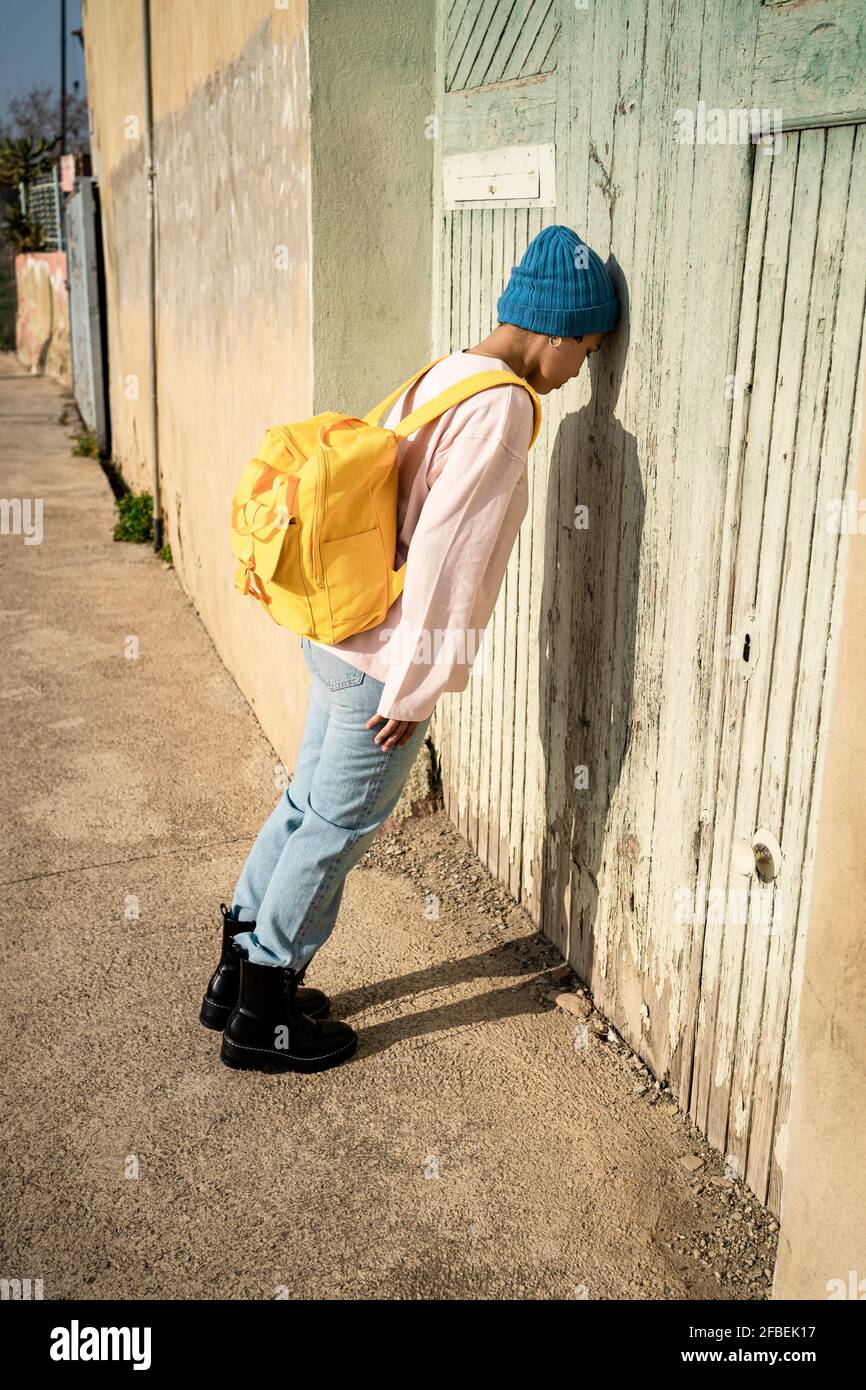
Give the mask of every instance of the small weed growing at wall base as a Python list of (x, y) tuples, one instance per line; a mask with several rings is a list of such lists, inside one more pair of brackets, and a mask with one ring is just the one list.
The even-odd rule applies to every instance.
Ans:
[(129, 492), (114, 501), (118, 517), (113, 534), (113, 540), (138, 543), (145, 543), (153, 540), (152, 517), (152, 495), (148, 492), (137, 494)]
[(71, 436), (74, 447), (72, 451), (74, 456), (88, 457), (96, 459), (100, 457), (99, 445), (95, 434), (91, 431), (83, 431)]

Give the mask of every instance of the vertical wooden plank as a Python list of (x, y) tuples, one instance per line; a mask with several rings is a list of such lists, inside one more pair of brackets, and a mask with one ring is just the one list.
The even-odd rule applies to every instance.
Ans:
[[(732, 752), (731, 733), (741, 711), (745, 688), (733, 659), (740, 649), (731, 643), (734, 626), (734, 589), (739, 541), (739, 521), (752, 407), (756, 407), (756, 432), (768, 409), (764, 397), (770, 379), (764, 372), (755, 391), (752, 386), (758, 375), (758, 343), (766, 345), (773, 321), (767, 322), (768, 304), (762, 306), (760, 288), (765, 252), (773, 165), (760, 162), (753, 177), (734, 368), (730, 378), (732, 408), (719, 575), (719, 599), (714, 627), (711, 667), (713, 672), (702, 798), (702, 830), (698, 858), (699, 920), (703, 923), (687, 973), (691, 1016), (684, 1031), (682, 1075), (689, 1078), (689, 1089), (682, 1099), (699, 1125), (705, 1125), (711, 1074), (712, 1028), (716, 1005), (713, 990), (721, 969), (722, 936), (715, 923), (704, 923), (703, 899), (712, 881), (713, 858), (725, 859), (725, 850), (716, 856), (716, 841), (727, 834), (728, 855), (731, 841), (726, 812), (732, 815), (737, 752)], [(770, 315), (779, 274), (778, 247), (774, 243), (767, 265)], [(794, 160), (789, 151), (788, 198), (793, 198)]]
[[(450, 818), (452, 797), (450, 733), (450, 718), (446, 703), (440, 700), (436, 705), (431, 729), (437, 749), (444, 807)], [(447, 231), (443, 245), (443, 256), (440, 266), (443, 299), (447, 299), (447, 310), (443, 310), (443, 325), (447, 316), (448, 338), (440, 344), (438, 351), (445, 351), (445, 341), (451, 341), (455, 332), (456, 296), (455, 278), (453, 273), (455, 213), (449, 210), (446, 214)]]
[[(465, 691), (447, 696), (452, 707), (452, 729), (457, 817), (455, 823), (460, 833), (465, 835), (467, 831), (467, 774), (466, 761), (468, 734), (467, 718), (468, 712), (468, 697)], [(461, 211), (462, 274), (461, 295), (461, 346), (473, 342), (476, 311), (473, 302), (475, 289), (474, 268), (474, 251), (477, 241), (474, 224), (475, 214), (470, 210)]]
[[(545, 625), (541, 607), (545, 580), (545, 562), (549, 539), (546, 528), (548, 475), (549, 420), (543, 411), (542, 429), (527, 462), (529, 490), (526, 516), (522, 529), (527, 533), (527, 552), (523, 563), (527, 572), (526, 595), (527, 620), (526, 639), (527, 668), (525, 708), (525, 736), (524, 811), (521, 827), (521, 899), (533, 921), (539, 922), (542, 890), (541, 872), (546, 829), (546, 809), (544, 798), (546, 756), (541, 741), (544, 705), (547, 697), (546, 667), (539, 649)], [(544, 224), (544, 209), (529, 209), (527, 243), (537, 235)]]
[[(642, 1020), (640, 931), (666, 931), (666, 914), (655, 913), (650, 870), (654, 859), (660, 711), (659, 686), (665, 667), (664, 621), (668, 562), (675, 500), (669, 476), (675, 455), (676, 395), (660, 392), (659, 357), (677, 364), (684, 334), (686, 283), (670, 269), (686, 262), (694, 155), (692, 148), (673, 145), (669, 155), (652, 164), (656, 200), (647, 223), (641, 258), (634, 259), (629, 371), (649, 386), (636, 413), (637, 443), (628, 427), (619, 428), (610, 400), (619, 383), (599, 377), (599, 387), (578, 422), (578, 500), (589, 509), (589, 529), (576, 533), (575, 652), (571, 724), (578, 734), (572, 763), (587, 765), (590, 784), (583, 815), (575, 820), (572, 848), (575, 907), (582, 921), (575, 953), (578, 968), (611, 1014), (624, 1020), (628, 1037), (636, 1042)], [(627, 193), (617, 165), (618, 131), (629, 112), (619, 88), (621, 49), (619, 13), (600, 9), (595, 19), (592, 94), (586, 143), (589, 167), (587, 225), (582, 234), (599, 250), (633, 235), (630, 218), (621, 234), (620, 196)], [(650, 109), (642, 111), (643, 126), (652, 128), (654, 114), (661, 129), (685, 82), (693, 80), (702, 34), (698, 15), (681, 13), (672, 27), (666, 9), (652, 7), (645, 41), (647, 69), (663, 76), (658, 86), (643, 90)], [(632, 548), (628, 569), (636, 565), (635, 546), (640, 545), (641, 586), (637, 594), (625, 595), (626, 611), (617, 613), (616, 598), (624, 569), (617, 498), (625, 463), (635, 472), (638, 458), (646, 462), (646, 516), (631, 518), (624, 537)], [(664, 1013), (650, 1000), (650, 1025)]]
[[(471, 285), (470, 262), (470, 213), (466, 211), (454, 212), (456, 258), (452, 263), (451, 272), (455, 279), (456, 295), (454, 321), (456, 325), (457, 339), (455, 346), (462, 347), (468, 343), (469, 331), (469, 301)], [(459, 829), (461, 813), (460, 792), (460, 695), (447, 694), (439, 701), (445, 708), (445, 718), (447, 722), (450, 757), (448, 773), (451, 785), (451, 796), (449, 806), (449, 817)]]
[[(532, 509), (531, 477), (527, 516), (521, 528), (512, 558), (516, 556), (512, 634), (516, 652), (513, 712), (505, 731), (512, 739), (512, 777), (508, 850), (508, 883), (510, 892), (518, 901), (522, 901), (522, 844), (524, 816), (526, 765), (528, 649), (530, 638), (529, 590), (531, 558), (531, 530), (527, 525)], [(529, 238), (529, 210), (517, 207), (514, 211), (516, 235), (514, 260), (517, 264), (525, 252)]]
[[(477, 854), (483, 826), (483, 837), (486, 843), (487, 804), (481, 800), (480, 789), (484, 734), (489, 706), (488, 682), (484, 664), (488, 653), (483, 649), (476, 657), (469, 680), (470, 710), (469, 785), (469, 841)], [(492, 209), (480, 209), (474, 213), (479, 235), (477, 275), (478, 337), (483, 338), (490, 330), (491, 322)]]
[[(695, 473), (704, 487), (712, 484), (703, 470), (713, 456), (702, 449), (704, 429), (694, 438), (681, 428), (680, 414), (685, 394), (698, 390), (682, 378), (697, 369), (690, 337), (700, 296), (712, 297), (715, 278), (683, 275), (695, 255), (693, 230), (701, 199), (695, 187), (710, 176), (702, 167), (707, 151), (672, 144), (669, 173), (657, 211), (662, 242), (653, 237), (640, 271), (655, 279), (650, 302), (642, 299), (640, 318), (633, 325), (631, 344), (659, 334), (655, 347), (671, 365), (672, 389), (662, 390), (662, 376), (656, 371), (638, 417), (648, 467), (640, 542), (642, 572), (635, 617), (627, 622), (634, 635), (634, 672), (627, 695), (636, 714), (628, 754), (612, 747), (606, 774), (617, 777), (615, 794), (608, 780), (609, 799), (615, 806), (603, 843), (600, 885), (605, 899), (605, 964), (615, 975), (615, 1010), (631, 1043), (641, 1046), (658, 1076), (667, 1078), (679, 1007), (677, 957), (683, 948), (674, 919), (675, 888), (684, 878), (684, 857), (692, 849), (684, 832), (695, 810), (689, 803), (690, 773), (699, 744), (692, 673), (695, 658), (694, 625), (712, 583), (706, 562), (706, 542), (696, 552), (689, 494)], [(668, 110), (693, 101), (704, 45), (713, 57), (717, 48), (707, 10), (702, 21), (696, 9), (678, 15), (671, 47), (660, 33), (652, 33), (656, 62), (664, 73)], [(622, 573), (619, 549), (611, 535), (608, 542), (615, 566)], [(616, 650), (613, 629), (605, 629), (601, 640)], [(604, 680), (609, 690), (618, 683), (618, 673), (611, 670)], [(685, 641), (670, 630), (681, 625), (691, 628)], [(726, 171), (716, 168), (714, 174), (723, 183)], [(607, 713), (595, 705), (596, 719)], [(712, 491), (704, 507), (712, 509)]]
[(754, 178), (770, 183), (766, 236), (761, 257), (750, 258), (749, 266), (759, 278), (746, 286), (744, 297), (759, 300), (748, 429), (734, 514), (725, 523), (737, 525), (736, 546), (731, 556), (730, 648), (715, 655), (726, 664), (725, 712), (708, 881), (710, 900), (701, 969), (701, 1005), (697, 1028), (692, 1102), (692, 1117), (717, 1147), (741, 1159), (727, 1133), (729, 1082), (745, 924), (729, 919), (728, 904), (730, 890), (743, 885), (732, 878), (733, 843), (754, 828), (739, 824), (738, 806), (747, 786), (755, 781), (759, 763), (757, 750), (749, 763), (741, 747), (750, 707), (760, 706), (765, 693), (767, 664), (758, 662), (746, 677), (739, 661), (755, 597), (767, 476), (768, 440), (779, 455), (791, 453), (790, 428), (796, 415), (797, 381), (791, 374), (777, 414), (776, 391), (783, 326), (802, 342), (810, 278), (805, 234), (798, 246), (798, 259), (789, 265), (790, 224), (793, 215), (814, 233), (818, 191), (796, 182), (799, 137), (788, 138), (772, 160), (756, 155)]
[[(482, 750), (481, 793), (488, 805), (487, 838), (480, 841), (480, 853), (492, 874), (499, 874), (499, 844), (502, 803), (500, 796), (500, 777), (502, 766), (503, 721), (502, 717), (503, 685), (505, 678), (505, 592), (500, 592), (493, 614), (489, 631), (489, 648), (485, 655), (489, 671), (484, 681), (489, 681), (489, 713)], [(496, 323), (496, 302), (503, 290), (510, 267), (505, 268), (505, 228), (508, 215), (505, 208), (493, 208), (491, 274), (493, 293), (491, 308), (491, 329)]]
[[(468, 716), (469, 692), (460, 692), (450, 696), (455, 718), (455, 776), (457, 795), (457, 816), (456, 825), (461, 834), (465, 836), (467, 832), (467, 749), (469, 735)], [(473, 301), (476, 289), (474, 258), (476, 240), (473, 210), (464, 210), (461, 215), (464, 228), (464, 240), (466, 249), (464, 265), (465, 285), (462, 291), (462, 321), (464, 325), (463, 335), (467, 343), (473, 341), (474, 335), (473, 321), (475, 314)]]
[[(644, 282), (633, 284), (630, 268), (644, 264), (637, 242), (658, 215), (640, 207), (659, 180), (642, 178), (640, 131), (653, 128), (661, 115), (647, 109), (643, 62), (647, 40), (645, 7), (631, 4), (619, 18), (618, 37), (611, 29), (609, 12), (596, 22), (592, 105), (584, 138), (587, 212), (580, 230), (604, 258), (610, 252), (629, 277), (616, 275), (624, 309), (617, 333), (587, 365), (586, 385), (592, 388), (576, 418), (572, 447), (578, 455), (578, 485), (571, 502), (590, 506), (589, 533), (571, 528), (576, 565), (571, 585), (583, 611), (574, 628), (581, 644), (580, 668), (570, 685), (579, 693), (573, 722), (577, 735), (570, 767), (588, 766), (589, 788), (571, 791), (576, 808), (571, 853), (583, 894), (580, 914), (587, 961), (595, 933), (622, 930), (621, 960), (610, 974), (607, 1008), (623, 1014), (620, 999), (633, 1001), (626, 1018), (635, 1042), (643, 1016), (632, 980), (642, 956), (638, 933), (648, 922), (635, 911), (632, 848), (638, 842), (627, 814), (628, 743), (635, 661), (635, 619), (644, 498), (635, 428), (643, 424), (640, 395), (653, 373), (638, 366), (624, 375), (627, 353), (642, 352), (643, 330), (637, 340), (630, 327)], [(610, 139), (600, 148), (592, 130), (593, 113), (607, 109), (614, 113)], [(623, 849), (608, 870), (605, 842)], [(596, 55), (616, 50), (616, 61), (600, 62)]]
[[(551, 392), (543, 400), (543, 425), (529, 460), (536, 476), (537, 500), (533, 525), (543, 542), (535, 547), (536, 557), (533, 562), (532, 610), (535, 615), (533, 641), (535, 675), (530, 683), (534, 708), (530, 714), (530, 730), (534, 745), (533, 762), (533, 824), (531, 833), (524, 841), (524, 879), (532, 886), (526, 898), (528, 910), (542, 932), (547, 932), (546, 915), (549, 892), (551, 806), (550, 787), (553, 766), (562, 767), (564, 748), (552, 742), (550, 736), (550, 713), (553, 699), (555, 663), (551, 642), (551, 614), (556, 588), (555, 562), (559, 528), (558, 502), (559, 480), (552, 454), (562, 422), (562, 392)], [(540, 226), (545, 227), (564, 221), (558, 208), (541, 209)]]
[[(792, 996), (785, 1024), (785, 1047), (773, 1131), (775, 1138), (771, 1158), (772, 1163), (766, 1204), (773, 1212), (780, 1212), (787, 1146), (786, 1122), (790, 1103), (794, 1047), (803, 975), (803, 958), (806, 946), (807, 930), (798, 930), (792, 967)], [(850, 537), (843, 536), (839, 552), (839, 562), (834, 589), (831, 623), (831, 653), (838, 643), (844, 587), (841, 580), (848, 562)], [(853, 415), (853, 421), (862, 421), (866, 407), (863, 343), (866, 336), (866, 318), (863, 318), (860, 331), (859, 380)], [(812, 880), (818, 824), (815, 814), (811, 812), (808, 830), (809, 837), (804, 864), (809, 876), (809, 895), (813, 886)], [(826, 729), (829, 722), (829, 711), (823, 708), (816, 763), (816, 789), (819, 784), (818, 778), (824, 767), (826, 748)], [(798, 908), (808, 927), (810, 904), (804, 893)], [(818, 796), (813, 794), (812, 809), (818, 804)], [(826, 677), (830, 659), (829, 651), (824, 673)], [(849, 467), (848, 476), (850, 481), (852, 471)]]
[[(703, 933), (694, 917), (676, 921), (675, 906), (683, 894), (694, 900), (701, 829), (702, 753), (709, 710), (711, 656), (708, 637), (714, 626), (721, 544), (719, 524), (726, 490), (726, 443), (731, 409), (725, 395), (725, 348), (730, 341), (734, 305), (730, 287), (742, 276), (742, 226), (748, 216), (751, 155), (750, 145), (696, 145), (688, 200), (679, 200), (671, 249), (671, 267), (702, 267), (700, 272), (684, 274), (678, 336), (667, 336), (667, 348), (674, 346), (678, 365), (669, 417), (672, 466), (669, 471), (664, 528), (671, 534), (663, 570), (662, 675), (658, 707), (658, 761), (655, 788), (655, 818), (660, 830), (650, 863), (650, 883), (655, 912), (643, 941), (646, 976), (653, 982), (652, 996), (643, 1000), (651, 1015), (643, 1036), (660, 1070), (681, 1097), (686, 1093), (687, 1077), (680, 1074), (678, 1049), (692, 1011), (681, 967), (698, 953)], [(742, 82), (742, 50), (755, 19), (754, 7), (742, 7), (742, 29), (733, 24), (729, 9), (708, 6), (692, 71), (699, 70), (701, 90), (733, 106)], [(710, 325), (715, 351), (695, 353), (694, 324)], [(687, 204), (691, 210), (683, 243), (677, 230)], [(714, 207), (712, 224), (702, 211)]]
[[(819, 682), (823, 696), (828, 670), (835, 661), (850, 535), (845, 529), (839, 537), (827, 525), (831, 500), (845, 498), (856, 469), (856, 446), (864, 410), (864, 363), (866, 359), (866, 288), (862, 252), (866, 228), (866, 125), (860, 124), (855, 133), (837, 316), (836, 339), (827, 408), (827, 429), (822, 455), (831, 465), (826, 471), (822, 467), (815, 519), (813, 566), (823, 575), (833, 576), (828, 640)], [(775, 1109), (770, 1129), (773, 1139), (767, 1203), (774, 1212), (781, 1209), (784, 1146), (777, 1143), (789, 1111), (794, 1037), (802, 977), (803, 955), (809, 921), (820, 787), (823, 776), (830, 711), (822, 698), (813, 777), (809, 789), (809, 810), (803, 874), (804, 885), (799, 905), (791, 984), (791, 999), (785, 1019), (785, 1044)], [(818, 630), (810, 604), (805, 619), (806, 628)], [(820, 580), (811, 587), (811, 594), (823, 591)], [(792, 746), (799, 746), (800, 734), (796, 729)], [(853, 393), (848, 376), (853, 373)]]
[[(838, 199), (824, 182), (831, 173), (825, 163), (825, 131), (808, 131), (799, 136), (797, 187), (813, 191), (816, 221), (809, 218), (804, 257), (797, 256), (800, 233), (796, 203), (789, 247), (793, 279), (803, 274), (803, 310), (791, 326), (787, 302), (780, 343), (777, 396), (767, 474), (754, 600), (760, 643), (757, 661), (764, 666), (764, 683), (750, 691), (744, 727), (741, 780), (738, 789), (737, 828), (749, 838), (757, 825), (767, 825), (781, 840), (783, 833), (783, 797), (809, 564), (804, 525), (811, 531), (808, 514), (813, 505), (816, 458), (802, 444), (823, 422), (831, 331), (814, 336), (816, 311), (823, 321), (838, 291), (838, 265), (820, 252), (828, 215), (834, 235), (838, 235)], [(768, 1152), (751, 1143), (752, 1087), (763, 1085), (756, 1072), (758, 1037), (766, 993), (788, 995), (796, 916), (775, 885), (762, 885), (749, 879), (750, 897), (743, 940), (736, 1014), (731, 1021), (731, 1064), (728, 1096), (728, 1128), (734, 1148), (763, 1199), (768, 1177)], [(791, 952), (784, 980), (772, 964), (772, 940)], [(780, 1067), (784, 1029), (769, 1044)], [(794, 394), (790, 423), (786, 418), (784, 392)], [(715, 1091), (719, 1110), (726, 1093), (724, 1084)], [(792, 580), (790, 598), (785, 598), (786, 575)], [(847, 189), (850, 159), (841, 172)], [(826, 638), (826, 623), (820, 639), (823, 648)]]
[[(571, 721), (571, 662), (563, 657), (562, 647), (572, 647), (574, 626), (575, 540), (573, 520), (577, 483), (577, 418), (588, 394), (587, 374), (560, 391), (559, 424), (552, 446), (551, 473), (556, 485), (552, 503), (556, 522), (549, 590), (545, 607), (549, 613), (547, 642), (550, 655), (551, 683), (547, 726), (549, 758), (545, 885), (542, 918), (543, 929), (573, 964), (576, 958), (571, 932), (572, 910), (572, 865), (571, 850), (574, 823), (582, 812), (581, 793), (573, 787), (574, 732)], [(560, 6), (561, 30), (556, 96), (556, 164), (558, 217), (580, 234), (585, 235), (589, 165), (588, 136), (593, 76), (594, 27), (598, 6), (580, 10), (566, 2)]]
[[(460, 342), (462, 338), (464, 323), (463, 298), (461, 294), (463, 282), (463, 234), (465, 222), (465, 212), (454, 210), (452, 214), (452, 260), (449, 268), (454, 291), (452, 299), (452, 322), (455, 341)], [(453, 698), (446, 695), (439, 702), (443, 712), (443, 724), (447, 731), (446, 735), (449, 752), (448, 772), (449, 792), (448, 810), (450, 819), (457, 824), (458, 814), (456, 781), (457, 751), (455, 738), (457, 727)]]
[[(769, 201), (769, 178), (752, 179), (748, 195), (749, 208), (737, 219), (734, 235), (733, 254), (728, 271), (730, 306), (724, 317), (727, 338), (723, 369), (727, 396), (731, 399), (730, 415), (723, 433), (723, 450), (727, 451), (725, 495), (720, 505), (718, 532), (719, 547), (716, 613), (707, 620), (708, 649), (700, 657), (710, 670), (703, 756), (704, 767), (695, 835), (696, 863), (695, 900), (707, 884), (712, 857), (723, 732), (728, 715), (725, 705), (731, 626), (731, 577), (742, 460), (750, 411), (758, 301), (753, 288), (759, 277)], [(672, 1070), (677, 1093), (686, 1108), (691, 1108), (698, 1013), (704, 1016), (704, 956), (707, 926), (699, 911), (689, 943), (690, 954), (684, 971), (686, 999)], [(722, 89), (735, 91), (744, 71), (741, 53), (733, 46), (726, 50), (727, 64), (722, 63)], [(742, 32), (742, 51), (749, 51), (754, 39), (756, 14)]]
[[(458, 697), (460, 728), (458, 759), (458, 801), (459, 811), (458, 828), (471, 845), (473, 842), (473, 808), (471, 804), (471, 789), (473, 780), (472, 749), (474, 738), (473, 717), (477, 692), (475, 681), (471, 677), (465, 689)], [(463, 215), (469, 222), (469, 259), (470, 269), (468, 305), (468, 343), (476, 343), (480, 335), (480, 288), (483, 253), (481, 233), (483, 210), (466, 210)]]
[[(546, 423), (543, 418), (537, 449), (527, 459), (527, 512), (523, 525), (527, 543), (523, 562), (525, 575), (524, 601), (526, 624), (525, 630), (526, 682), (522, 713), (524, 724), (524, 808), (516, 849), (520, 859), (520, 899), (532, 919), (537, 922), (538, 915), (536, 854), (544, 836), (545, 810), (539, 796), (538, 777), (543, 764), (542, 751), (539, 744), (540, 714), (539, 688), (540, 666), (538, 642), (540, 627), (540, 594), (545, 543), (544, 514), (546, 475)], [(527, 208), (526, 245), (538, 234), (543, 224), (543, 209)]]
[[(498, 843), (499, 829), (499, 789), (498, 774), (501, 739), (502, 661), (502, 597), (500, 593), (484, 639), (483, 730), (481, 739), (478, 796), (483, 812), (483, 821), (480, 828), (478, 855), (495, 875), (497, 868), (491, 857)], [(504, 287), (503, 264), (503, 209), (492, 209), (490, 225), (490, 280), (491, 292), (486, 321), (487, 331), (493, 330), (497, 322), (496, 303)]]
[[(504, 650), (500, 777), (500, 837), (497, 856), (499, 880), (512, 888), (510, 845), (511, 841), (512, 804), (514, 792), (514, 731), (517, 714), (515, 691), (518, 655), (517, 649), (518, 633), (517, 629), (518, 595), (521, 535), (519, 534), (507, 566), (504, 587), (503, 624)], [(505, 257), (504, 268), (506, 281), (522, 253), (518, 248), (518, 225), (519, 209), (502, 210), (505, 218)]]
[[(580, 612), (575, 631), (577, 650), (573, 724), (581, 738), (572, 763), (588, 767), (589, 786), (582, 796), (585, 812), (575, 825), (572, 852), (579, 876), (584, 934), (582, 959), (592, 982), (591, 952), (596, 941), (601, 970), (606, 976), (606, 1009), (621, 1012), (621, 1000), (636, 1000), (632, 983), (637, 953), (630, 939), (641, 913), (633, 913), (634, 849), (640, 843), (618, 805), (627, 741), (628, 695), (636, 658), (628, 643), (636, 595), (627, 588), (633, 581), (640, 536), (641, 499), (635, 446), (627, 428), (633, 411), (623, 409), (621, 378), (628, 327), (624, 321), (616, 338), (589, 365), (591, 395), (579, 417), (577, 433), (579, 504), (588, 508), (590, 529), (573, 533), (578, 570), (574, 582)], [(626, 16), (605, 9), (596, 17), (592, 97), (586, 141), (587, 173), (587, 221), (582, 233), (604, 258), (611, 251), (622, 265), (634, 266), (635, 198), (641, 183), (636, 165), (635, 116), (629, 100), (636, 102), (646, 38), (641, 10), (632, 6)], [(634, 518), (622, 514), (623, 499), (636, 485)], [(629, 1028), (638, 1029), (640, 1013), (632, 1006)], [(661, 227), (671, 232), (662, 214)]]
[(842, 127), (819, 133), (827, 143), (801, 135), (801, 159), (811, 151), (822, 188), (797, 436), (792, 464), (785, 479), (789, 489), (765, 738), (756, 824), (776, 829), (789, 870), (776, 884), (775, 899), (782, 906), (760, 951), (756, 947), (766, 927), (752, 915), (742, 998), (758, 999), (756, 971), (764, 969), (760, 1009), (742, 1011), (732, 1089), (733, 1118), (748, 1135), (745, 1175), (750, 1187), (766, 1199), (776, 1132), (787, 1112), (776, 1113), (789, 1038), (787, 1025), (796, 1011), (800, 980), (792, 974), (797, 942), (807, 931), (811, 876), (810, 832), (821, 772), (817, 751), (824, 708), (822, 699), (840, 538), (826, 529), (827, 502), (843, 495), (850, 462), (850, 445), (866, 272), (852, 248), (863, 245), (863, 202), (855, 197), (849, 208), (856, 128)]

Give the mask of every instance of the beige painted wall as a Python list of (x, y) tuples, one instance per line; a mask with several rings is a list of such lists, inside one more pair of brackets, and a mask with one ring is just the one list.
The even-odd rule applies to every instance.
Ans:
[[(866, 900), (866, 798), (863, 791), (863, 770), (866, 765), (866, 725), (863, 714), (866, 685), (866, 514), (860, 519), (865, 533), (847, 536), (847, 565), (836, 671), (830, 674), (831, 713), (820, 804), (810, 924), (806, 943), (794, 1058), (791, 1106), (780, 1161), (784, 1169), (779, 1244), (772, 1297), (780, 1299), (866, 1298), (866, 958), (863, 905)], [(861, 504), (866, 497), (866, 422), (862, 421), (858, 474), (852, 485)], [(866, 372), (861, 393), (866, 400)]]
[(22, 253), (15, 257), (17, 306), (16, 315), (16, 353), (20, 362), (32, 370), (40, 370), (71, 387), (72, 377), (69, 324), (69, 304), (66, 253), (56, 252)]
[[(266, 0), (235, 0), (232, 6), (199, 5), (190, 0), (154, 0), (151, 7), (155, 162), (157, 173), (157, 274), (159, 446), (166, 534), (181, 581), (229, 667), (283, 757), (290, 758), (301, 732), (307, 682), (296, 637), (277, 626), (233, 589), (234, 563), (229, 540), (229, 507), (238, 473), (257, 447), (265, 426), (312, 412), (309, 194), (309, 116), (305, 4), (296, 0), (281, 9)], [(84, 0), (85, 46), (98, 178), (103, 198), (108, 306), (110, 395), (115, 460), (134, 489), (149, 488), (142, 45), (139, 0)]]
[[(366, 409), (428, 356), (432, 153), (423, 122), (431, 107), (433, 4), (423, 0), (413, 15), (397, 0), (370, 9), (358, 0), (313, 0), (310, 44), (304, 0), (237, 0), (231, 5), (202, 5), (191, 0), (152, 0), (152, 55), (158, 237), (157, 261), (159, 447), (167, 536), (181, 581), (269, 737), (291, 769), (302, 730), (308, 684), (297, 638), (236, 592), (227, 514), (237, 477), (267, 427), (327, 408)], [(143, 71), (139, 0), (84, 0), (85, 52), (93, 128), (94, 164), (103, 203), (113, 453), (126, 481), (136, 490), (149, 489)]]
[(432, 0), (386, 0), (372, 7), (356, 0), (313, 0), (309, 7), (312, 110), (312, 188), (315, 411), (340, 408), (362, 415), (432, 357), (431, 304), (434, 145), (430, 117), (434, 111), (435, 5)]

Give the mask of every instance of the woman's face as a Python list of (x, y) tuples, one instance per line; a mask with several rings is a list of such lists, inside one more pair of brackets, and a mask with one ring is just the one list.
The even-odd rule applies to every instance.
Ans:
[(563, 337), (558, 347), (554, 347), (546, 337), (535, 373), (527, 379), (537, 394), (542, 395), (561, 388), (566, 382), (577, 377), (587, 356), (598, 350), (605, 338), (603, 332), (576, 338)]

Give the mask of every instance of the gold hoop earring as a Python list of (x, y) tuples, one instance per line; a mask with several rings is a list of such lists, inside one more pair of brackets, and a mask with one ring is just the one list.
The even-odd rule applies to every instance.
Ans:
[(561, 337), (557, 336), (550, 336), (549, 339), (550, 344), (554, 347), (560, 346), (562, 341)]

